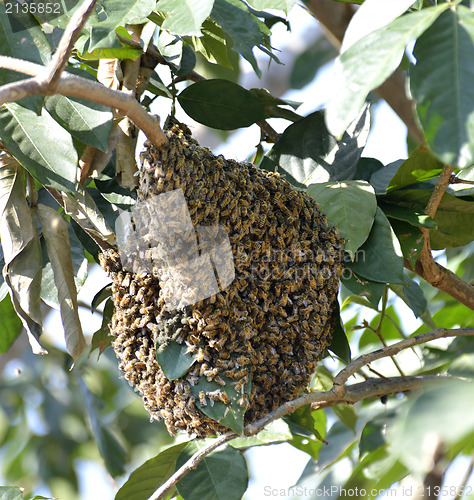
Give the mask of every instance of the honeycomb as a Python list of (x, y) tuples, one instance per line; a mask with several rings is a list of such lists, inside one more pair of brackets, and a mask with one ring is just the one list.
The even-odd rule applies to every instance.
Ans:
[[(294, 399), (304, 392), (316, 367), (319, 355), (329, 345), (333, 328), (332, 316), (343, 261), (343, 242), (335, 228), (329, 226), (317, 203), (304, 193), (296, 190), (276, 173), (264, 171), (250, 164), (225, 159), (198, 145), (185, 125), (173, 124), (166, 133), (170, 144), (158, 149), (147, 142), (141, 155), (138, 200), (143, 201), (172, 190), (182, 189), (194, 226), (223, 226), (228, 233), (235, 269), (235, 278), (229, 286), (210, 297), (172, 311), (167, 310), (158, 273), (130, 272), (123, 268), (118, 251), (112, 248), (102, 253), (101, 264), (113, 280), (114, 313), (110, 325), (113, 345), (126, 379), (141, 394), (144, 406), (153, 419), (163, 419), (171, 433), (181, 430), (200, 438), (226, 431), (227, 427), (204, 414), (201, 409), (218, 401), (229, 404), (227, 387), (231, 386), (239, 396), (238, 403), (245, 413), (244, 424), (254, 422), (287, 401)], [(169, 380), (158, 363), (156, 353), (171, 340), (181, 344), (195, 360), (187, 373), (177, 379)], [(216, 383), (223, 390), (193, 393), (192, 388), (203, 377)]]

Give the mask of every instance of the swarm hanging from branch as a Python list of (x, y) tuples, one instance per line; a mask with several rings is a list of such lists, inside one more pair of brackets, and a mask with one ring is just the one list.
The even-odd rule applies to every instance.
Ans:
[[(222, 226), (228, 234), (235, 268), (235, 278), (229, 286), (210, 297), (172, 311), (166, 310), (164, 273), (133, 273), (123, 267), (119, 254), (113, 249), (102, 254), (102, 265), (114, 280), (113, 293), (115, 311), (111, 324), (115, 350), (126, 379), (140, 391), (145, 407), (154, 418), (164, 418), (170, 432), (184, 430), (202, 437), (235, 427), (235, 422), (226, 415), (231, 412), (235, 420), (245, 412), (245, 423), (256, 421), (286, 401), (292, 400), (305, 390), (314, 371), (320, 354), (329, 344), (333, 328), (332, 315), (342, 268), (343, 244), (335, 228), (330, 228), (314, 200), (294, 189), (277, 174), (260, 170), (251, 165), (215, 156), (192, 139), (187, 129), (175, 125), (167, 133), (169, 145), (158, 149), (147, 143), (141, 158), (139, 202), (143, 202), (163, 193), (182, 189), (194, 227)], [(155, 356), (173, 343), (193, 358), (188, 371), (170, 380)], [(144, 232), (152, 230), (154, 220), (148, 220)], [(217, 417), (220, 405), (223, 409), (221, 419)]]

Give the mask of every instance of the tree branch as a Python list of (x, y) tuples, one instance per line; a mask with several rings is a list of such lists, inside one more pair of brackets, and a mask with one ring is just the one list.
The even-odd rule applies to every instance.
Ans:
[(402, 340), (396, 343), (361, 356), (353, 361), (338, 373), (333, 379), (333, 383), (337, 391), (343, 391), (345, 382), (361, 368), (366, 365), (378, 359), (396, 354), (408, 348), (437, 339), (442, 338), (465, 336), (470, 336), (474, 335), (474, 328), (456, 329), (449, 329), (439, 328), (439, 329)]
[[(353, 404), (365, 399), (414, 390), (451, 378), (447, 376), (441, 377), (437, 375), (421, 375), (372, 379), (347, 386), (345, 384), (348, 378), (356, 373), (364, 366), (378, 359), (394, 355), (410, 347), (441, 338), (461, 336), (474, 336), (474, 328), (457, 329), (440, 329), (403, 340), (391, 345), (359, 357), (339, 372), (333, 379), (333, 386), (330, 390), (305, 394), (296, 399), (285, 403), (259, 420), (245, 426), (243, 436), (252, 436), (259, 432), (271, 422), (286, 415), (307, 404), (311, 404), (312, 409), (320, 409), (343, 403)], [(218, 447), (230, 441), (238, 435), (234, 432), (230, 432), (223, 435), (195, 454), (150, 496), (148, 500), (159, 500), (165, 497), (178, 481), (194, 468), (209, 454)]]
[[(132, 95), (120, 91), (107, 88), (101, 84), (81, 77), (64, 72), (61, 76), (55, 93), (83, 98), (118, 109), (131, 119), (146, 135), (155, 146), (159, 147), (166, 143), (167, 139), (159, 124), (159, 118), (155, 115), (148, 113)], [(36, 77), (44, 71), (44, 66), (0, 55), (0, 67), (35, 76), (35, 78), (14, 82), (0, 87), (0, 105), (6, 102), (12, 102), (31, 95), (45, 94)]]
[[(328, 39), (335, 47), (339, 49), (347, 27), (355, 11), (352, 5), (331, 0), (312, 0), (303, 4), (325, 29)], [(407, 127), (409, 134), (419, 143), (424, 142), (424, 137), (415, 120), (413, 110), (413, 101), (408, 98), (405, 91), (405, 79), (398, 69), (379, 87), (375, 90), (380, 97), (386, 101)]]
[[(450, 295), (461, 303), (474, 310), (474, 287), (463, 280), (451, 271), (438, 264), (433, 258), (430, 241), (430, 230), (425, 228), (420, 228), (424, 238), (424, 244), (414, 269), (411, 265), (409, 261), (405, 259), (404, 263), (406, 268), (417, 274), (433, 286), (441, 290)], [(432, 218), (434, 218), (442, 198), (451, 180), (453, 168), (449, 165), (445, 165), (424, 212)]]
[(177, 471), (150, 496), (148, 500), (159, 500), (165, 497), (170, 490), (174, 487), (176, 483), (186, 475), (190, 470), (195, 469), (202, 460), (218, 447), (237, 437), (237, 434), (233, 432), (229, 432), (218, 437), (203, 449), (197, 452)]
[(58, 84), (62, 73), (66, 65), (73, 47), (79, 36), (84, 25), (94, 9), (97, 0), (86, 0), (74, 14), (71, 18), (62, 36), (58, 46), (50, 64), (46, 68), (44, 74), (40, 76), (39, 80), (41, 85), (51, 94), (55, 93)]

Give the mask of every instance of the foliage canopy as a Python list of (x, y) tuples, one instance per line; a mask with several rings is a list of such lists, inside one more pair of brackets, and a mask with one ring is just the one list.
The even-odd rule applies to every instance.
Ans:
[[(44, 487), (56, 498), (78, 498), (78, 462), (101, 459), (109, 475), (123, 483), (116, 500), (144, 500), (148, 498), (241, 499), (249, 485), (246, 461), (240, 450), (285, 442), (306, 453), (309, 461), (296, 486), (358, 488), (366, 499), (410, 476), (421, 485), (444, 486), (445, 472), (457, 457), (470, 456), (473, 471), (474, 286), (474, 223), (474, 8), (466, 1), (390, 0), (381, 11), (377, 1), (305, 0), (302, 6), (315, 16), (341, 45), (338, 53), (321, 35), (297, 56), (288, 83), (295, 90), (312, 83), (325, 63), (333, 61), (334, 91), (325, 108), (299, 116), (299, 104), (261, 88), (244, 88), (241, 68), (244, 59), (258, 78), (281, 70), (280, 54), (272, 47), (272, 31), (277, 25), (290, 27), (287, 17), (296, 0), (165, 0), (65, 2), (53, 13), (54, 1), (40, 3), (0, 2), (0, 266), (0, 365), (2, 381), (0, 388), (0, 478), (12, 487), (0, 487), (0, 498), (15, 500)], [(117, 215), (136, 204), (138, 128), (158, 147), (164, 139), (154, 114), (168, 107), (205, 126), (225, 132), (257, 124), (262, 131), (251, 162), (260, 168), (278, 173), (313, 198), (347, 242), (333, 342), (317, 370), (307, 394), (275, 416), (281, 417), (223, 440), (225, 446), (204, 454), (198, 465), (159, 496), (154, 492), (209, 442), (169, 436), (160, 422), (151, 424), (132, 392), (118, 377), (107, 328), (114, 309), (109, 285), (85, 303), (76, 297), (101, 251), (117, 243), (114, 232)], [(371, 108), (384, 98), (408, 126), (408, 158), (385, 165), (377, 159), (362, 156), (370, 129)], [(67, 353), (43, 340), (43, 320), (47, 306), (60, 311)], [(178, 376), (192, 363), (180, 347), (166, 352), (159, 361)], [(101, 325), (88, 342), (81, 324), (79, 308), (100, 309)], [(33, 352), (50, 354), (40, 358), (23, 348), (21, 331), (26, 330)], [(420, 319), (417, 331), (407, 331), (407, 314)], [(468, 491), (467, 482), (458, 484), (461, 498)], [(205, 411), (217, 420), (218, 407)], [(12, 362), (23, 367), (12, 376)], [(243, 418), (232, 428), (240, 433)]]

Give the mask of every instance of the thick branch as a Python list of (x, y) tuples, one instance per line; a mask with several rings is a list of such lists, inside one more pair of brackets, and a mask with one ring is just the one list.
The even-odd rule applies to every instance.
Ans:
[[(352, 5), (344, 3), (335, 2), (332, 0), (312, 0), (304, 5), (325, 29), (329, 40), (339, 49), (346, 30), (354, 12)], [(389, 105), (405, 124), (410, 135), (419, 143), (424, 142), (424, 137), (418, 127), (414, 117), (413, 108), (413, 102), (407, 96), (405, 90), (405, 79), (398, 70), (393, 75), (384, 82), (381, 86), (376, 89), (377, 94), (386, 101)]]
[[(403, 340), (399, 342), (362, 356), (352, 362), (339, 372), (333, 380), (333, 386), (330, 390), (322, 392), (311, 392), (291, 401), (285, 403), (259, 420), (245, 426), (243, 435), (250, 436), (257, 434), (271, 422), (293, 412), (300, 407), (309, 404), (315, 409), (320, 409), (343, 403), (353, 404), (365, 399), (415, 390), (429, 384), (438, 383), (449, 378), (435, 375), (425, 375), (372, 379), (347, 386), (345, 384), (348, 378), (356, 373), (364, 366), (375, 360), (394, 355), (410, 347), (443, 337), (474, 336), (474, 328), (456, 330), (440, 329)], [(219, 437), (208, 446), (194, 455), (164, 483), (153, 494), (148, 500), (159, 500), (165, 497), (174, 485), (191, 470), (196, 468), (200, 461), (218, 447), (238, 436), (234, 432), (229, 432)]]
[[(155, 146), (160, 147), (168, 141), (160, 127), (158, 117), (147, 112), (132, 95), (107, 88), (99, 83), (65, 72), (61, 75), (56, 92), (60, 94), (83, 98), (118, 109), (131, 119), (146, 135)], [(12, 102), (31, 95), (36, 95), (44, 93), (37, 80), (33, 78), (5, 85), (0, 88), (0, 105), (6, 102)], [(44, 67), (40, 65), (12, 58), (0, 56), (0, 67), (17, 71), (21, 73), (39, 75), (44, 71)]]

